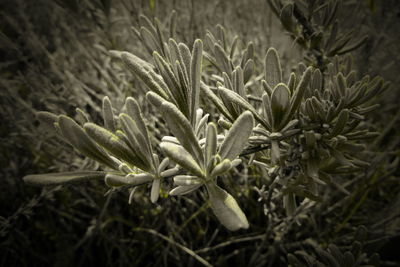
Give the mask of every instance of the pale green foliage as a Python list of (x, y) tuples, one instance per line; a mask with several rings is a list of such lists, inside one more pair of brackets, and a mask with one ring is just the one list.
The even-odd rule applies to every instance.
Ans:
[[(231, 231), (250, 227), (247, 218), (232, 195), (222, 188), (218, 177), (231, 177), (231, 171), (241, 164), (263, 176), (262, 182), (271, 186), (269, 202), (273, 193), (282, 202), (287, 216), (291, 217), (321, 201), (326, 187), (333, 186), (348, 195), (347, 189), (334, 180), (336, 174), (358, 172), (368, 163), (364, 161), (362, 153), (366, 139), (374, 137), (376, 133), (368, 130), (362, 124), (367, 114), (377, 108), (372, 100), (389, 87), (379, 76), (372, 79), (368, 76), (358, 79), (350, 56), (340, 58), (336, 56), (360, 46), (361, 41), (349, 42), (348, 37), (336, 37), (337, 23), (333, 23), (338, 1), (332, 1), (325, 7), (330, 15), (322, 24), (330, 29), (329, 37), (323, 36), (304, 25), (301, 33), (294, 20), (302, 21), (304, 9), (290, 3), (284, 6), (278, 0), (269, 2), (282, 21), (283, 25), (300, 43), (317, 51), (317, 64), (308, 67), (301, 62), (295, 71), (287, 75), (281, 65), (279, 53), (275, 48), (269, 48), (265, 55), (257, 56), (250, 41), (241, 52), (238, 48), (239, 37), (235, 37), (229, 42), (225, 29), (218, 24), (216, 37), (208, 30), (204, 42), (197, 38), (191, 51), (188, 45), (164, 36), (159, 22), (156, 18), (153, 24), (146, 16), (141, 16), (141, 28), (133, 30), (153, 58), (153, 62), (148, 62), (126, 51), (109, 51), (110, 56), (121, 62), (133, 75), (141, 80), (147, 89), (146, 98), (162, 116), (167, 129), (173, 136), (165, 135), (159, 141), (149, 132), (137, 101), (131, 97), (126, 98), (124, 107), (117, 116), (108, 96), (104, 98), (102, 108), (104, 127), (89, 121), (81, 111), (82, 125), (67, 116), (57, 116), (48, 112), (38, 112), (38, 118), (51, 127), (82, 154), (102, 164), (105, 171), (67, 173), (49, 174), (26, 176), (25, 181), (32, 184), (51, 185), (100, 178), (111, 188), (122, 187), (130, 190), (130, 202), (134, 193), (133, 188), (145, 184), (151, 184), (150, 201), (155, 203), (166, 184), (175, 185), (168, 195), (177, 196), (189, 194), (204, 186), (208, 194), (211, 208), (221, 224)], [(205, 101), (213, 107), (209, 114), (204, 114), (202, 107)], [(223, 130), (218, 133), (217, 125), (213, 121), (216, 117)], [(257, 61), (263, 62), (261, 69), (256, 66)], [(175, 29), (170, 29), (171, 38)]]

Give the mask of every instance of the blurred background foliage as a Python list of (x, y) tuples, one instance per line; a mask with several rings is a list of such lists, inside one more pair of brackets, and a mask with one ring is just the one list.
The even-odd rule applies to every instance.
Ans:
[[(399, 162), (400, 112), (398, 107), (400, 75), (400, 6), (397, 0), (379, 1), (370, 0), (346, 1), (347, 8), (338, 13), (343, 29), (354, 29), (359, 34), (368, 34), (367, 43), (353, 53), (355, 66), (361, 75), (379, 75), (393, 84), (391, 90), (382, 97), (380, 110), (372, 115), (373, 125), (382, 133), (371, 146), (374, 160), (364, 173), (367, 183), (340, 202), (340, 209), (321, 204), (314, 209), (310, 225), (294, 225), (279, 245), (271, 240), (269, 234), (275, 226), (263, 226), (264, 215), (257, 192), (249, 189), (241, 204), (253, 226), (247, 231), (230, 233), (218, 224), (196, 194), (186, 197), (165, 199), (162, 195), (158, 205), (152, 204), (144, 193), (139, 192), (135, 197), (141, 199), (128, 206), (126, 192), (105, 195), (106, 190), (102, 183), (91, 182), (79, 187), (72, 185), (41, 189), (25, 186), (21, 180), (26, 174), (96, 168), (96, 163), (80, 156), (69, 146), (65, 145), (36, 120), (35, 112), (42, 110), (78, 117), (76, 108), (83, 110), (96, 122), (100, 120), (101, 100), (108, 95), (115, 106), (122, 106), (126, 96), (133, 96), (141, 102), (143, 111), (153, 123), (158, 118), (149, 116), (152, 107), (145, 103), (140, 83), (124, 70), (111, 66), (108, 50), (125, 50), (147, 59), (151, 58), (130, 29), (140, 24), (140, 15), (159, 18), (162, 24), (167, 26), (173, 9), (177, 12), (176, 40), (190, 44), (197, 38), (204, 39), (207, 30), (215, 32), (215, 25), (220, 24), (225, 28), (231, 41), (236, 34), (240, 37), (242, 50), (247, 42), (253, 42), (256, 54), (264, 55), (271, 45), (279, 51), (282, 65), (288, 68), (307, 58), (305, 52), (284, 29), (266, 1), (258, 0), (219, 1), (171, 0), (62, 0), (10, 1), (2, 0), (0, 4), (0, 139), (0, 266), (198, 266), (197, 255), (217, 266), (286, 266), (290, 255), (299, 250), (313, 251), (316, 241), (325, 248), (329, 242), (350, 250), (359, 225), (365, 225), (368, 238), (362, 239), (364, 250), (370, 255), (378, 251), (383, 266), (398, 266), (400, 262), (396, 251), (399, 241), (400, 219)], [(346, 223), (338, 232), (331, 229), (338, 222)], [(331, 205), (342, 196), (332, 195)]]

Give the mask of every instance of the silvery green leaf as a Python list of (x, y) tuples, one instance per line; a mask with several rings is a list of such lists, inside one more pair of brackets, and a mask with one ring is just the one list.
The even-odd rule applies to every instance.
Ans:
[(212, 177), (216, 177), (223, 174), (224, 173), (228, 171), (232, 168), (231, 160), (227, 159), (224, 159), (223, 161), (215, 166), (211, 172), (210, 176)]
[(160, 173), (161, 177), (165, 178), (166, 177), (173, 176), (179, 173), (181, 169), (179, 167), (175, 167), (170, 169), (169, 169), (162, 172), (161, 171), (161, 175)]
[(132, 187), (134, 188), (129, 188), (129, 194), (128, 203), (130, 206), (133, 202), (134, 198), (134, 194), (136, 191), (137, 187)]
[(250, 79), (254, 71), (255, 67), (254, 61), (252, 59), (248, 59), (243, 68), (243, 81), (245, 85)]
[(223, 84), (224, 84), (226, 88), (233, 90), (233, 86), (231, 78), (232, 77), (225, 72), (222, 73), (223, 80)]
[(116, 157), (125, 161), (144, 170), (149, 170), (150, 166), (137, 157), (133, 151), (129, 148), (127, 144), (122, 141), (118, 136), (112, 133), (106, 129), (99, 126), (93, 123), (85, 123), (84, 128), (87, 134), (100, 145)]
[(193, 174), (199, 177), (204, 178), (204, 174), (200, 166), (196, 161), (191, 154), (186, 151), (182, 146), (176, 145), (169, 143), (161, 142), (160, 146), (163, 152), (173, 161), (178, 164), (183, 168), (187, 170)]
[(162, 173), (168, 166), (170, 162), (168, 158), (164, 158), (159, 165), (157, 171), (159, 172), (157, 173)]
[(230, 74), (233, 70), (232, 62), (230, 61), (223, 48), (217, 43), (215, 43), (214, 46), (214, 52), (216, 60), (221, 67), (223, 71), (227, 73), (228, 74)]
[(273, 90), (268, 84), (265, 80), (261, 80), (262, 87), (266, 93), (267, 93), (270, 98), (272, 94), (272, 90)]
[(197, 162), (201, 165), (203, 164), (203, 154), (200, 146), (190, 123), (184, 115), (180, 112), (176, 106), (168, 102), (164, 102), (162, 105), (162, 111), (165, 117), (166, 122), (167, 122), (170, 129), (174, 135), (178, 139), (180, 143), (186, 150), (186, 151), (190, 153)]
[(229, 130), (231, 128), (232, 124), (231, 122), (221, 119), (218, 120), (218, 125), (219, 125), (224, 129)]
[(150, 53), (152, 53), (155, 51), (161, 51), (161, 48), (157, 41), (153, 35), (147, 28), (143, 27), (141, 27), (140, 30), (140, 35), (142, 38), (143, 43)]
[(183, 195), (188, 194), (196, 190), (203, 185), (201, 184), (194, 184), (196, 185), (179, 186), (173, 189), (169, 192), (169, 195), (174, 196)]
[(267, 123), (267, 127), (265, 127), (269, 130), (272, 130), (272, 126), (274, 123), (274, 118), (272, 114), (271, 104), (271, 100), (269, 95), (267, 94), (269, 93), (265, 93), (262, 95), (263, 109)]
[(289, 110), (285, 115), (282, 121), (283, 126), (287, 121), (291, 120), (292, 117), (299, 107), (305, 91), (309, 84), (311, 77), (312, 71), (312, 67), (308, 67), (305, 71), (292, 97)]
[(77, 114), (76, 119), (76, 121), (82, 125), (87, 122), (89, 122), (89, 118), (87, 114), (81, 109), (80, 108), (76, 108), (75, 110)]
[(179, 62), (180, 61), (175, 61), (175, 67), (176, 67), (179, 80), (180, 84), (181, 87), (184, 88), (183, 93), (185, 97), (185, 99), (189, 99), (188, 94), (189, 82), (189, 78), (187, 74), (185, 68), (184, 70), (184, 65)]
[(121, 57), (122, 61), (126, 64), (131, 72), (139, 77), (145, 84), (148, 88), (156, 93), (165, 99), (169, 99), (168, 93), (164, 91), (160, 85), (153, 79), (149, 73), (150, 70), (146, 68), (146, 65), (141, 64), (141, 59), (127, 52), (121, 52)]
[(253, 42), (249, 42), (244, 52), (243, 53), (240, 65), (243, 69), (245, 69), (245, 65), (249, 60), (253, 60), (254, 56), (254, 46)]
[(228, 193), (213, 182), (211, 182), (206, 184), (207, 190), (209, 194), (211, 208), (218, 219), (227, 229), (231, 231), (235, 231), (241, 229), (241, 228), (246, 229), (250, 226), (246, 217), (246, 216), (240, 208), (235, 199)]
[(201, 83), (201, 88), (202, 90), (205, 94), (213, 103), (217, 108), (225, 117), (231, 121), (235, 120), (234, 119), (232, 115), (229, 111), (225, 106), (221, 99), (214, 93), (211, 90), (208, 86), (203, 83)]
[(232, 161), (231, 162), (232, 167), (236, 167), (242, 163), (242, 159), (238, 158), (236, 159), (235, 159)]
[(118, 187), (122, 186), (129, 185), (131, 181), (132, 180), (126, 177), (126, 176), (114, 174), (107, 174), (104, 180), (106, 185), (110, 187)]
[(233, 38), (230, 51), (230, 55), (229, 58), (232, 59), (234, 55), (237, 45), (239, 38), (237, 35)]
[(165, 39), (161, 30), (161, 24), (158, 18), (154, 18), (154, 23), (156, 30), (156, 34), (155, 34), (158, 39), (158, 44), (161, 49), (160, 50), (160, 51), (164, 57), (166, 56), (166, 52), (164, 46), (164, 39)]
[(227, 47), (226, 36), (225, 28), (221, 25), (219, 24), (216, 25), (217, 33), (217, 38), (219, 39), (219, 43), (221, 44), (223, 49), (226, 50)]
[(173, 100), (171, 89), (170, 91), (169, 87), (164, 80), (162, 76), (158, 74), (154, 71), (153, 70), (149, 70), (147, 73), (147, 74), (163, 91), (164, 92), (165, 92), (168, 97), (167, 101), (168, 100), (171, 101), (176, 102), (174, 98)]
[(154, 179), (152, 185), (151, 192), (151, 196), (150, 198), (152, 203), (156, 203), (159, 197), (160, 193), (160, 191), (161, 179)]
[(127, 175), (126, 174), (126, 178), (129, 182), (129, 185), (134, 186), (135, 186), (151, 182), (152, 180), (153, 182), (154, 177), (152, 174), (146, 173), (134, 174), (136, 173), (132, 173)]
[(202, 70), (202, 57), (203, 45), (202, 40), (198, 39), (194, 42), (191, 60), (190, 71), (190, 91), (188, 95), (190, 96), (189, 103), (191, 118), (191, 122), (193, 126), (195, 124), (195, 120), (196, 112), (199, 106), (200, 87), (200, 83)]
[(282, 83), (279, 83), (274, 89), (271, 96), (271, 109), (273, 117), (273, 130), (275, 131), (279, 131), (282, 125), (282, 120), (286, 112), (288, 111), (290, 103), (290, 92), (286, 85)]
[(264, 119), (260, 116), (252, 105), (244, 99), (238, 94), (228, 89), (222, 87), (218, 87), (218, 90), (222, 96), (223, 97), (228, 101), (236, 104), (245, 110), (250, 111), (257, 120), (258, 121), (265, 126), (267, 126), (267, 124)]
[(142, 135), (142, 131), (133, 119), (129, 116), (127, 114), (121, 113), (119, 117), (123, 130), (126, 135), (127, 139), (127, 143), (131, 146), (133, 153), (149, 166), (152, 165), (153, 160), (152, 157), (152, 151), (149, 142), (148, 138)]
[(176, 186), (180, 186), (197, 185), (202, 184), (204, 183), (202, 179), (198, 178), (197, 176), (183, 175), (178, 175), (174, 177), (174, 183)]
[(82, 127), (78, 125), (75, 121), (68, 117), (63, 115), (58, 117), (58, 124), (61, 132), (63, 136), (69, 143), (83, 154), (114, 169), (118, 169), (118, 165), (107, 155), (107, 153), (94, 143), (87, 134)]
[(172, 136), (165, 136), (163, 137), (162, 137), (161, 141), (163, 142), (167, 142), (178, 145), (181, 145), (177, 138)]
[(187, 45), (186, 45), (183, 43), (179, 43), (178, 46), (181, 58), (182, 58), (182, 61), (181, 61), (183, 64), (184, 70), (186, 70), (186, 73), (189, 78), (190, 65), (191, 61), (191, 54), (190, 50)]
[(102, 171), (75, 171), (71, 172), (51, 173), (42, 174), (28, 175), (22, 178), (25, 183), (37, 186), (48, 186), (86, 181), (89, 180), (96, 180), (103, 179), (107, 173)]
[(177, 69), (174, 67), (177, 67), (173, 64), (177, 61), (179, 62), (181, 59), (179, 50), (178, 45), (174, 39), (170, 38), (168, 43), (169, 55), (169, 61), (171, 64), (174, 70), (175, 76), (177, 73)]
[(343, 109), (339, 114), (337, 121), (330, 134), (330, 137), (333, 137), (338, 135), (341, 134), (348, 121), (349, 117), (349, 113), (348, 109)]
[(156, 65), (164, 80), (168, 86), (169, 90), (171, 93), (174, 100), (174, 102), (184, 114), (188, 117), (189, 115), (188, 102), (183, 93), (183, 91), (169, 64), (160, 56), (158, 52), (155, 51), (153, 54), (154, 61), (156, 62)]
[(266, 55), (264, 62), (265, 73), (264, 73), (267, 84), (272, 88), (274, 88), (277, 84), (282, 82), (282, 71), (278, 53), (275, 48), (269, 48)]
[(290, 130), (296, 126), (299, 122), (299, 120), (295, 119), (290, 121), (285, 125), (285, 127), (281, 129), (281, 132), (284, 133), (286, 131)]
[(151, 156), (152, 152), (153, 154), (151, 146), (149, 139), (150, 140), (147, 128), (142, 115), (139, 105), (135, 99), (131, 97), (128, 97), (125, 102), (125, 105), (127, 113), (134, 121), (136, 124), (138, 129), (143, 137), (143, 141), (146, 145), (148, 149), (148, 152)]
[(247, 98), (244, 86), (244, 82), (243, 71), (241, 67), (239, 66), (237, 67), (236, 67), (232, 74), (233, 78), (233, 85), (234, 91), (244, 98), (246, 101), (247, 99)]
[(141, 14), (140, 16), (139, 14), (139, 25), (146, 27), (149, 32), (150, 32), (154, 37), (157, 33), (156, 29), (153, 24), (147, 16)]
[(165, 98), (162, 97), (156, 93), (151, 91), (150, 91), (146, 93), (146, 98), (153, 106), (158, 107), (159, 107), (166, 101)]
[(280, 153), (279, 141), (275, 140), (271, 140), (271, 160), (272, 164), (277, 165), (280, 159), (281, 151)]
[(228, 159), (232, 160), (236, 158), (242, 151), (248, 140), (252, 132), (254, 125), (254, 119), (252, 114), (250, 111), (246, 111), (239, 116), (233, 124), (229, 131), (226, 135), (224, 140), (219, 149), (219, 154), (222, 159)]
[(292, 96), (293, 94), (295, 89), (296, 83), (296, 76), (294, 72), (293, 71), (290, 75), (288, 83), (288, 87), (291, 93)]
[(206, 136), (206, 140), (204, 150), (205, 161), (205, 165), (206, 167), (209, 163), (213, 155), (215, 155), (217, 150), (217, 129), (214, 123), (210, 123), (207, 125)]
[(115, 123), (113, 109), (111, 102), (108, 96), (105, 96), (103, 99), (102, 106), (102, 110), (105, 128), (113, 132), (115, 132), (116, 128), (115, 127)]
[(122, 172), (127, 174), (128, 173), (134, 172), (132, 171), (134, 170), (125, 163), (120, 163), (118, 169)]
[(210, 115), (211, 114), (207, 114), (199, 120), (197, 124), (196, 122), (196, 130), (195, 132), (196, 136), (199, 136), (202, 131), (203, 131), (206, 124)]

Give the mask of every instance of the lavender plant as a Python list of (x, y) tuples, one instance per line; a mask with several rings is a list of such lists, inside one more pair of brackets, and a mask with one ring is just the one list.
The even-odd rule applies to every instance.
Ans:
[[(254, 240), (271, 241), (265, 257), (274, 261), (279, 253), (285, 253), (285, 262), (294, 266), (320, 266), (324, 264), (335, 266), (357, 266), (361, 264), (376, 264), (376, 255), (369, 258), (361, 250), (359, 243), (354, 243), (351, 251), (343, 251), (333, 244), (324, 247), (309, 240), (300, 242), (300, 249), (286, 244), (285, 237), (292, 228), (309, 223), (311, 213), (329, 207), (328, 212), (336, 208), (328, 206), (337, 198), (355, 199), (354, 187), (363, 181), (362, 173), (372, 159), (366, 145), (380, 134), (368, 120), (368, 115), (380, 108), (377, 100), (390, 86), (381, 77), (359, 76), (349, 53), (363, 44), (366, 39), (353, 40), (350, 33), (338, 34), (337, 12), (339, 1), (275, 1), (268, 2), (290, 35), (306, 52), (305, 63), (301, 62), (288, 68), (282, 65), (278, 49), (268, 48), (266, 53), (259, 53), (252, 42), (242, 45), (238, 36), (231, 37), (221, 25), (217, 25), (215, 34), (208, 30), (203, 41), (197, 38), (192, 45), (176, 41), (176, 12), (171, 17), (168, 30), (159, 20), (140, 15), (140, 27), (131, 29), (152, 59), (126, 51), (110, 50), (108, 54), (114, 67), (129, 71), (137, 86), (145, 92), (124, 98), (121, 93), (115, 103), (124, 102), (122, 108), (112, 105), (109, 97), (104, 97), (101, 110), (103, 124), (96, 123), (83, 110), (78, 110), (78, 119), (43, 111), (37, 113), (38, 120), (54, 129), (57, 135), (86, 157), (97, 162), (101, 166), (94, 170), (29, 175), (24, 177), (25, 183), (43, 186), (50, 186), (94, 180), (104, 180), (110, 192), (129, 190), (129, 203), (133, 202), (138, 188), (149, 188), (151, 203), (158, 204), (161, 197), (189, 199), (198, 192), (212, 210), (216, 218), (227, 230), (234, 231), (255, 228), (267, 229), (262, 236), (255, 236)], [(262, 223), (253, 220), (243, 206), (256, 195), (264, 216)], [(334, 227), (327, 235), (341, 231), (354, 212), (349, 203), (349, 214), (342, 220), (331, 222)], [(262, 266), (266, 259), (255, 257), (262, 252), (257, 251), (252, 255), (250, 263)], [(189, 254), (205, 265), (210, 264), (190, 250)], [(302, 248), (311, 244), (315, 252), (303, 253)]]

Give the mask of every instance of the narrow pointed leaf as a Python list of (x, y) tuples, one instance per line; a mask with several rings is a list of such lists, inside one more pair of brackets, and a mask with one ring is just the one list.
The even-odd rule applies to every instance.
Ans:
[(218, 88), (218, 89), (221, 95), (228, 101), (236, 104), (245, 110), (246, 110), (250, 111), (257, 120), (265, 126), (268, 127), (266, 122), (263, 119), (257, 112), (254, 107), (239, 95), (231, 90), (221, 87)]
[(287, 121), (291, 120), (294, 114), (298, 109), (307, 87), (308, 87), (311, 77), (312, 71), (312, 67), (308, 67), (305, 71), (293, 95), (291, 101), (289, 110), (285, 115), (282, 124), (286, 124)]
[(217, 129), (214, 123), (209, 123), (207, 127), (206, 137), (206, 141), (204, 149), (205, 161), (205, 166), (207, 166), (211, 159), (214, 154), (215, 156), (217, 149)]
[(196, 185), (179, 186), (173, 189), (169, 192), (169, 195), (174, 196), (183, 195), (188, 194), (196, 190), (202, 186), (202, 184), (194, 184)]
[(282, 121), (284, 116), (288, 110), (289, 109), (290, 101), (290, 92), (286, 85), (282, 83), (279, 83), (274, 89), (271, 96), (271, 107), (273, 118), (273, 130), (275, 131), (279, 131), (282, 125)]
[(202, 182), (204, 181), (196, 176), (184, 175), (178, 175), (174, 177), (174, 184), (177, 186), (181, 186), (196, 185), (204, 183)]
[(267, 52), (265, 59), (265, 75), (265, 79), (268, 85), (272, 88), (274, 88), (277, 84), (282, 82), (282, 71), (281, 67), (278, 53), (275, 48), (269, 48)]
[(106, 97), (103, 98), (102, 109), (103, 116), (105, 128), (113, 132), (116, 130), (114, 116), (112, 105), (110, 100), (107, 95)]
[(71, 183), (76, 183), (91, 180), (99, 180), (104, 178), (107, 172), (97, 171), (74, 171), (72, 172), (50, 173), (42, 174), (28, 175), (23, 178), (24, 182), (31, 185), (40, 186), (50, 186)]
[(149, 73), (150, 70), (144, 65), (139, 62), (141, 62), (139, 58), (127, 52), (122, 52), (121, 54), (121, 58), (123, 62), (127, 65), (131, 72), (138, 76), (145, 84), (148, 88), (156, 93), (165, 99), (169, 99), (168, 93), (155, 81)]
[(196, 176), (204, 178), (204, 174), (200, 166), (193, 157), (193, 156), (186, 151), (182, 146), (176, 145), (169, 143), (161, 142), (160, 146), (163, 152), (173, 161), (178, 164), (183, 168), (187, 170)]
[(153, 160), (152, 157), (152, 152), (149, 146), (148, 141), (143, 135), (135, 121), (129, 116), (127, 114), (121, 113), (119, 116), (123, 131), (127, 138), (127, 142), (131, 147), (133, 151), (132, 152), (144, 162), (149, 166), (152, 165)]
[(58, 119), (58, 123), (61, 132), (64, 137), (69, 143), (83, 154), (91, 158), (112, 168), (117, 169), (118, 165), (98, 146), (92, 140), (87, 134), (82, 127), (78, 125), (75, 121), (70, 118), (66, 116), (61, 115)]
[(85, 131), (87, 132), (89, 136), (105, 149), (111, 153), (116, 157), (127, 162), (144, 170), (149, 170), (150, 167), (134, 154), (130, 148), (116, 135), (112, 133), (106, 129), (99, 126), (93, 123), (86, 123), (84, 126)]
[(128, 178), (129, 184), (130, 185), (135, 186), (151, 182), (154, 178), (154, 176), (148, 173), (132, 174), (134, 173), (126, 175), (127, 180)]
[(224, 225), (229, 231), (235, 231), (241, 229), (241, 228), (246, 229), (250, 226), (246, 217), (246, 216), (240, 208), (235, 199), (228, 193), (217, 185), (212, 182), (206, 184), (210, 199), (210, 204), (213, 211), (216, 216), (223, 226)]
[(156, 203), (159, 197), (160, 193), (161, 179), (154, 179), (152, 185), (151, 192), (151, 196), (150, 198), (152, 203)]
[(226, 54), (223, 48), (217, 43), (215, 43), (214, 46), (214, 52), (216, 60), (221, 67), (223, 71), (227, 73), (227, 74), (231, 74), (232, 70), (233, 72), (232, 64), (230, 60)]
[(234, 119), (232, 115), (226, 107), (220, 98), (213, 92), (211, 90), (208, 86), (203, 83), (202, 82), (201, 88), (204, 93), (205, 93), (206, 97), (210, 99), (217, 108), (225, 117), (231, 121), (235, 120)]
[(149, 140), (150, 140), (147, 128), (142, 115), (139, 105), (135, 99), (131, 97), (127, 97), (125, 104), (127, 112), (127, 113), (135, 122), (140, 132), (144, 139), (145, 140), (143, 140), (148, 148), (148, 153), (149, 151), (150, 155), (153, 153), (152, 150), (151, 145)]
[(203, 163), (203, 154), (194, 132), (189, 121), (187, 119), (178, 109), (176, 106), (168, 102), (164, 102), (162, 105), (162, 111), (165, 117), (166, 122), (167, 122), (170, 129), (174, 135), (178, 139), (180, 143), (186, 150), (188, 152), (192, 155), (194, 159), (202, 165)]
[(191, 120), (192, 125), (194, 125), (195, 121), (196, 110), (197, 110), (199, 106), (200, 86), (200, 81), (202, 68), (202, 58), (203, 44), (201, 40), (197, 39), (194, 43), (191, 60), (190, 71), (190, 90), (191, 90), (189, 94), (190, 98), (189, 103), (190, 108)]
[(224, 173), (228, 171), (232, 168), (232, 165), (231, 160), (227, 159), (224, 159), (222, 162), (215, 166), (211, 173), (211, 177), (216, 177), (223, 174)]
[(228, 159), (233, 160), (241, 153), (251, 134), (254, 126), (254, 119), (252, 113), (247, 111), (240, 115), (237, 119), (233, 124), (220, 147), (219, 151), (219, 155), (220, 155), (222, 159)]

